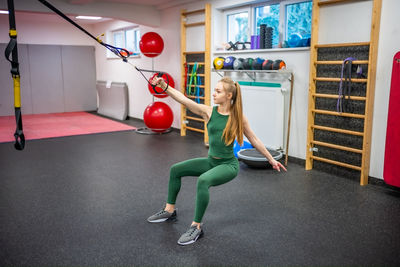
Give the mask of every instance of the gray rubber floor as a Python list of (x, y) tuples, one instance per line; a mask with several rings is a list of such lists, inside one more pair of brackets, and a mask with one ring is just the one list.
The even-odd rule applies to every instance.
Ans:
[[(287, 173), (279, 173), (272, 170), (251, 169), (242, 163), (238, 177), (229, 183), (218, 187), (210, 188), (211, 200), (204, 218), (204, 237), (191, 246), (181, 247), (176, 242), (182, 233), (186, 231), (193, 218), (196, 177), (184, 178), (177, 205), (178, 221), (164, 224), (151, 224), (146, 222), (147, 217), (162, 208), (166, 198), (169, 170), (171, 164), (190, 158), (207, 155), (207, 150), (198, 136), (180, 137), (178, 132), (161, 135), (142, 135), (130, 131), (29, 141), (24, 151), (16, 151), (11, 143), (0, 144), (0, 266), (400, 266), (400, 191), (383, 186), (375, 185), (360, 186), (358, 181), (317, 171), (305, 171), (303, 166), (289, 162)], [(141, 126), (139, 121), (129, 121), (132, 125)]]

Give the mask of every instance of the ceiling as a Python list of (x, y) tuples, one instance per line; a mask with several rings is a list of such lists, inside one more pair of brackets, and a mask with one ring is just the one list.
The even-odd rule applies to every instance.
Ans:
[(126, 4), (139, 5), (152, 6), (158, 9), (163, 9), (193, 2), (197, 1), (195, 0), (67, 0), (68, 3), (74, 5), (80, 5), (98, 3), (115, 3)]
[[(60, 10), (65, 14), (73, 18), (77, 15), (99, 16), (105, 18), (99, 21), (81, 21), (81, 23), (90, 24), (98, 23), (110, 19), (115, 19), (153, 27), (160, 27), (160, 12), (165, 9), (186, 5), (193, 2), (204, 1), (202, 0), (46, 0), (52, 5)], [(21, 13), (27, 13), (48, 14), (50, 13), (47, 7), (38, 3), (38, 1), (28, 0), (15, 0), (15, 10)], [(8, 2), (4, 0), (0, 2), (0, 9), (7, 9), (6, 2)]]
[(84, 4), (97, 2), (101, 2), (120, 3), (125, 3), (143, 5), (151, 5), (153, 6), (167, 3), (168, 2), (173, 2), (175, 1), (157, 0), (68, 0), (69, 3), (74, 4)]

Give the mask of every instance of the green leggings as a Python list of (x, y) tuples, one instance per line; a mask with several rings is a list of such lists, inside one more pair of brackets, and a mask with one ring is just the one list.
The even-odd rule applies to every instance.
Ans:
[(194, 221), (200, 223), (202, 219), (209, 202), (209, 187), (216, 186), (229, 182), (237, 176), (239, 168), (239, 161), (234, 157), (227, 159), (216, 159), (210, 156), (207, 158), (197, 158), (184, 161), (173, 165), (170, 170), (170, 176), (168, 192), (168, 197), (167, 204), (176, 204), (176, 199), (181, 187), (181, 177), (186, 176), (199, 176), (197, 183), (197, 187), (196, 204)]

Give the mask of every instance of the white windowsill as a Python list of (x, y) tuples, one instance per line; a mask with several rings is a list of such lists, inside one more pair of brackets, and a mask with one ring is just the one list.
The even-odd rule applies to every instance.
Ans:
[(229, 51), (226, 50), (216, 51), (211, 52), (216, 55), (221, 54), (238, 54), (257, 53), (262, 53), (279, 52), (283, 52), (302, 51), (306, 51), (310, 50), (310, 47), (297, 47), (295, 48), (282, 48), (262, 49), (255, 49), (239, 50), (233, 51), (229, 50)]
[[(121, 59), (120, 57), (116, 56), (107, 56), (107, 58), (105, 59), (110, 60)], [(140, 53), (139, 55), (132, 55), (128, 57), (128, 60), (134, 58), (139, 58), (141, 57)]]

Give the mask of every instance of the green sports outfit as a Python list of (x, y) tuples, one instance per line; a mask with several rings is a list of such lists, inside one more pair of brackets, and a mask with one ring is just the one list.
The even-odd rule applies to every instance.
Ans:
[(237, 176), (239, 169), (239, 163), (234, 155), (233, 148), (233, 143), (227, 146), (222, 137), (229, 115), (222, 115), (217, 110), (217, 106), (213, 107), (211, 116), (207, 126), (209, 137), (209, 148), (208, 157), (204, 158), (196, 158), (184, 161), (173, 165), (170, 170), (170, 177), (168, 189), (168, 196), (167, 203), (172, 204), (176, 204), (176, 199), (181, 187), (181, 178), (184, 176), (198, 176), (195, 215), (194, 221), (200, 223), (202, 219), (209, 202), (209, 187), (216, 186), (229, 182)]

